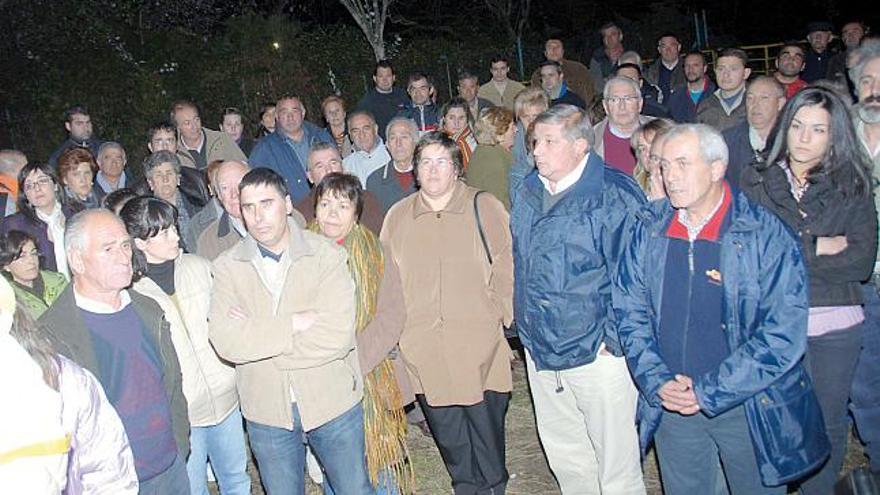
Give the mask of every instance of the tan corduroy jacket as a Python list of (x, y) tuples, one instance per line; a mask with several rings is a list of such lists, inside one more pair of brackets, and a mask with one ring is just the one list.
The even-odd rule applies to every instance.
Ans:
[[(204, 145), (204, 149), (207, 165), (216, 160), (237, 160), (241, 161), (246, 160), (246, 157), (236, 143), (224, 132), (203, 128), (205, 141)], [(196, 162), (191, 153), (183, 143), (182, 138), (178, 137), (178, 148), (177, 155), (180, 159), (182, 166), (196, 168)]]
[[(214, 282), (209, 319), (211, 341), (221, 357), (235, 364), (242, 413), (249, 421), (290, 430), (293, 426), (290, 390), (293, 391), (304, 429), (310, 431), (337, 417), (357, 404), (362, 398), (363, 386), (355, 342), (355, 310), (354, 285), (350, 277), (345, 250), (323, 237), (301, 229), (289, 218), (290, 244), (284, 255), (291, 258), (277, 312), (273, 310), (274, 300), (256, 267), (261, 255), (255, 240), (249, 235), (214, 261)], [(318, 320), (307, 330), (294, 332), (292, 322), (293, 313), (316, 311)], [(227, 313), (235, 306), (249, 316), (243, 320), (230, 318)]]
[(477, 230), (472, 200), (477, 190), (458, 181), (448, 205), (440, 211), (433, 212), (418, 192), (394, 205), (388, 213), (380, 237), (389, 248), (400, 270), (407, 318), (400, 344), (415, 392), (424, 394), (432, 406), (472, 405), (482, 401), (484, 391), (509, 392), (512, 388), (510, 365), (511, 352), (503, 335), (502, 322), (509, 323), (512, 317), (513, 265), (509, 217), (502, 204), (488, 193), (479, 196), (480, 216), (493, 259), (490, 266)]

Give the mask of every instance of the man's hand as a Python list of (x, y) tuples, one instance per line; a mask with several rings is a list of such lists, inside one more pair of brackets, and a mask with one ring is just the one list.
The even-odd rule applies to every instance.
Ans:
[(700, 407), (693, 389), (693, 382), (691, 378), (684, 375), (676, 375), (675, 379), (667, 382), (660, 388), (658, 394), (662, 401), (663, 407), (670, 411), (677, 412), (683, 415), (692, 415), (699, 411)]
[(292, 321), (293, 331), (298, 332), (305, 331), (311, 328), (317, 319), (317, 312), (309, 310), (292, 314)]
[(835, 236), (833, 237), (818, 237), (816, 240), (816, 256), (825, 255), (837, 255), (848, 247), (848, 243), (845, 236)]

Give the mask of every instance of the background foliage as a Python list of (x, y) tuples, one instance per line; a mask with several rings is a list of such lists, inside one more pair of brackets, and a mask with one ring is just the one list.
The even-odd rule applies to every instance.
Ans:
[[(44, 160), (65, 137), (62, 116), (64, 109), (76, 103), (89, 107), (98, 137), (120, 141), (129, 152), (129, 165), (139, 163), (145, 152), (145, 132), (151, 124), (166, 117), (172, 100), (190, 98), (202, 106), (204, 126), (217, 129), (223, 107), (238, 106), (254, 125), (259, 107), (285, 93), (303, 96), (311, 120), (318, 121), (318, 101), (332, 93), (341, 94), (352, 107), (372, 82), (373, 52), (347, 12), (336, 0), (251, 0), (240, 2), (205, 0), (0, 0), (0, 146), (21, 149), (33, 160)], [(507, 53), (515, 73), (514, 43), (483, 2), (456, 0), (398, 0), (393, 6), (386, 37), (388, 55), (394, 61), (400, 84), (410, 70), (421, 69), (433, 74), (441, 101), (455, 91), (455, 74), (461, 68), (472, 69), (487, 81), (489, 61), (494, 53)], [(524, 37), (525, 77), (540, 60), (546, 37), (560, 37), (566, 41), (567, 57), (586, 61), (599, 42), (595, 29), (606, 20), (616, 20), (626, 32), (625, 44), (651, 58), (655, 38), (664, 31), (680, 32), (687, 46), (698, 5), (691, 0), (622, 0), (613, 4), (592, 0), (533, 0)], [(716, 40), (724, 39), (725, 31), (748, 11), (751, 0), (733, 0), (718, 8), (725, 9), (712, 33)]]

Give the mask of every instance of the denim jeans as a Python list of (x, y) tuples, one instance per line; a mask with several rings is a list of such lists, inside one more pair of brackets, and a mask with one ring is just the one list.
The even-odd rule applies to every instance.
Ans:
[(336, 418), (308, 432), (303, 431), (298, 407), (293, 403), (293, 431), (248, 421), (248, 431), (251, 447), (258, 465), (262, 482), (268, 495), (304, 494), (304, 479), (306, 443), (311, 447), (324, 471), (325, 478), (339, 495), (374, 495), (374, 490), (369, 480), (366, 466), (363, 409), (360, 403)]
[(225, 495), (249, 495), (251, 482), (247, 469), (247, 454), (241, 413), (237, 407), (228, 417), (216, 425), (204, 427), (192, 427), (190, 434), (191, 451), (187, 464), (187, 469), (192, 495), (207, 495), (206, 464), (209, 459), (221, 492)]
[(863, 325), (863, 335), (862, 346), (852, 385), (850, 409), (853, 415), (859, 436), (865, 445), (865, 450), (870, 460), (871, 472), (880, 473), (880, 298), (877, 287), (872, 283), (863, 284), (865, 321)]
[(178, 454), (171, 466), (166, 470), (160, 474), (148, 480), (139, 482), (139, 495), (189, 495), (189, 484), (186, 467), (181, 455)]
[[(701, 413), (685, 416), (664, 410), (655, 440), (663, 487), (665, 495), (689, 495), (716, 492), (725, 475), (732, 495), (786, 494), (786, 486), (768, 487), (762, 484), (746, 417), (744, 407), (740, 406), (712, 418)], [(719, 462), (719, 454), (724, 471), (722, 474)]]

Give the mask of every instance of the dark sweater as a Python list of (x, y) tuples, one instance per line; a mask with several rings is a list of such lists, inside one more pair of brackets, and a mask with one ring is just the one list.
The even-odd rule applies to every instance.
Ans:
[(373, 86), (361, 99), (357, 105), (356, 109), (369, 111), (375, 118), (378, 128), (379, 134), (384, 141), (386, 128), (391, 119), (396, 116), (409, 101), (408, 95), (401, 88), (393, 87), (390, 93), (381, 93)]
[(671, 371), (691, 377), (695, 377), (716, 369), (730, 353), (723, 325), (723, 301), (722, 276), (720, 272), (721, 236), (729, 224), (730, 191), (726, 190), (722, 206), (693, 242), (689, 241), (686, 227), (678, 221), (678, 212), (674, 215), (666, 232), (669, 242), (665, 265), (659, 329), (659, 343), (661, 356)]
[(80, 313), (86, 326), (92, 335), (100, 380), (110, 402), (120, 416), (130, 443), (135, 462), (136, 472), (140, 481), (148, 480), (162, 473), (169, 468), (176, 458), (178, 449), (173, 435), (170, 404), (163, 385), (161, 360), (155, 344), (148, 336), (143, 323), (130, 303), (119, 312), (110, 314), (99, 314), (80, 309)]

